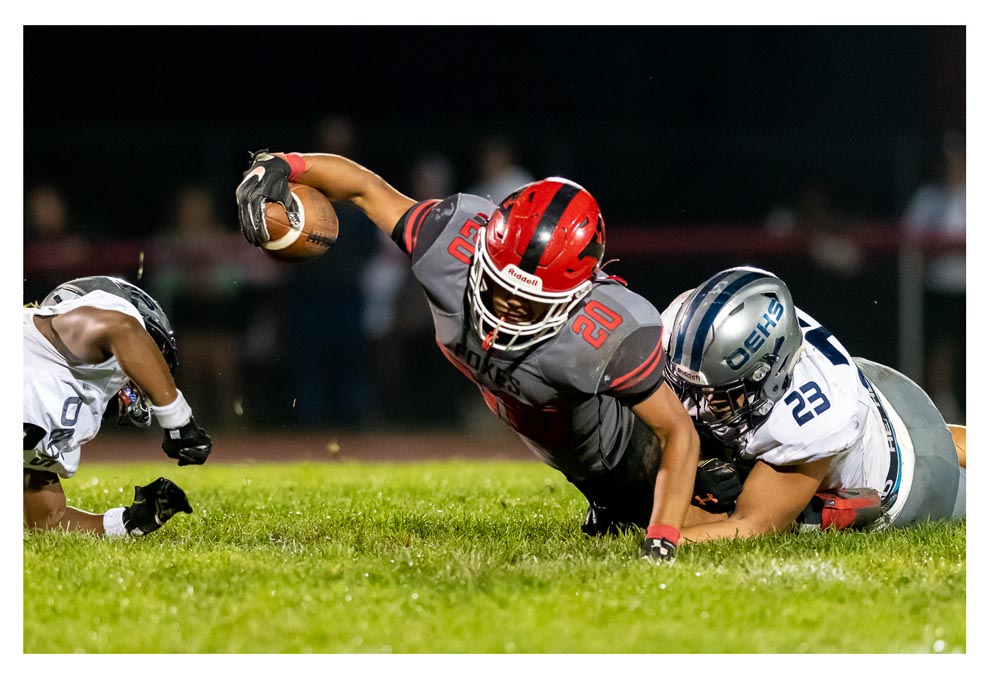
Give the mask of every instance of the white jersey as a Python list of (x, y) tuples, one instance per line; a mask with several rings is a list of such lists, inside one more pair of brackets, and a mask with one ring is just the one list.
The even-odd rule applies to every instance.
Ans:
[[(900, 484), (900, 454), (911, 443), (904, 424), (880, 392), (866, 378), (842, 344), (808, 314), (796, 309), (804, 340), (802, 354), (796, 364), (788, 389), (774, 405), (769, 416), (758, 426), (743, 435), (737, 443), (737, 453), (742, 459), (761, 460), (772, 465), (795, 465), (825, 459), (830, 459), (829, 468), (818, 490), (840, 488), (874, 488), (884, 498)], [(665, 327), (671, 327), (674, 316), (688, 293), (677, 298), (662, 314)]]
[(129, 380), (114, 356), (98, 364), (71, 365), (41, 333), (35, 325), (34, 317), (62, 314), (79, 307), (92, 307), (120, 312), (136, 318), (144, 327), (144, 322), (138, 310), (127, 300), (104, 291), (94, 291), (80, 297), (52, 306), (23, 309), (23, 381), (24, 423), (42, 429), (44, 434), (32, 449), (24, 451), (24, 466), (55, 473), (64, 478), (70, 478), (78, 468), (81, 446), (98, 434), (106, 405)]
[[(809, 340), (809, 334), (822, 327), (813, 318), (798, 309), (797, 314), (805, 339), (803, 354), (795, 366), (792, 381), (787, 392), (775, 404), (768, 418), (754, 429), (739, 452), (741, 457), (778, 465), (800, 464), (828, 458), (831, 463), (819, 489), (873, 487), (884, 496), (892, 489), (885, 486), (891, 467), (891, 454), (883, 418), (858, 368), (845, 348), (825, 330), (819, 330)], [(884, 408), (888, 420), (897, 416), (890, 408)]]

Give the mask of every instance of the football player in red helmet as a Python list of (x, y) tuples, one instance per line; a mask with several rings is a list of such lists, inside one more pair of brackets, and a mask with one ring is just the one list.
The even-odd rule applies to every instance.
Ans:
[(465, 194), (416, 202), (400, 193), (376, 174), (346, 158), (329, 154), (257, 153), (236, 192), (243, 235), (255, 247), (269, 239), (263, 212), (266, 200), (290, 206), (288, 181), (313, 185), (333, 201), (355, 204), (410, 257), (413, 274), (429, 299), (439, 347), (449, 361), (477, 385), (488, 407), (543, 461), (560, 472), (586, 496), (590, 505), (581, 530), (594, 536), (632, 527), (646, 528), (642, 554), (657, 561), (671, 561), (689, 510), (699, 453), (699, 439), (688, 414), (663, 378), (662, 319), (653, 305), (601, 270), (605, 244), (604, 222), (598, 204), (588, 191), (568, 179), (551, 177), (522, 186), (497, 205), (483, 197)]
[(472, 328), (484, 338), (482, 347), (503, 350), (528, 348), (550, 337), (562, 328), (572, 310), (592, 290), (592, 280), (601, 265), (604, 249), (604, 223), (597, 203), (590, 193), (571, 181), (557, 177), (531, 183), (515, 191), (496, 208), (490, 220), (480, 228), (477, 238), (482, 247), (478, 247), (470, 269), (468, 302), (470, 306)]

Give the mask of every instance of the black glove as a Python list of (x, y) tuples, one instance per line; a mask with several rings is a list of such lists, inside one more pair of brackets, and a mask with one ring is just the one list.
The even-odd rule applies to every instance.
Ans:
[(642, 544), (641, 554), (642, 558), (651, 560), (655, 562), (660, 562), (673, 563), (676, 557), (676, 546), (673, 542), (666, 538), (653, 538), (647, 537)]
[(252, 153), (253, 161), (235, 192), (241, 229), (245, 238), (251, 245), (258, 246), (270, 239), (264, 219), (265, 202), (278, 202), (284, 207), (289, 218), (293, 223), (302, 219), (297, 211), (291, 209), (294, 205), (288, 181), (290, 166), (288, 162), (281, 158), (270, 154), (266, 148)]
[(584, 534), (590, 536), (597, 536), (606, 535), (617, 536), (622, 531), (632, 530), (636, 528), (636, 523), (629, 521), (619, 521), (613, 512), (606, 508), (598, 506), (594, 502), (590, 502), (586, 516), (581, 528)]
[(160, 478), (144, 487), (135, 486), (134, 503), (124, 509), (122, 517), (125, 530), (131, 535), (140, 536), (155, 531), (179, 511), (191, 514), (192, 509), (183, 490), (172, 481), (164, 478)]
[(195, 465), (201, 465), (206, 461), (211, 452), (212, 446), (210, 437), (195, 422), (191, 416), (189, 422), (178, 429), (165, 429), (162, 447), (167, 456), (178, 460), (178, 466)]
[(648, 528), (641, 549), (641, 557), (656, 563), (665, 563), (672, 564), (676, 556), (676, 546), (680, 538), (680, 531), (672, 526), (664, 524), (651, 524)]
[(738, 497), (741, 493), (743, 484), (741, 474), (734, 464), (713, 458), (700, 461), (697, 468), (693, 498), (690, 503), (710, 513), (724, 513), (733, 511)]

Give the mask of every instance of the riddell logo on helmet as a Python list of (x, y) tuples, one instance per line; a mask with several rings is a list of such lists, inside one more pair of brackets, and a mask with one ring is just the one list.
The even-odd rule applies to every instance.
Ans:
[(701, 377), (699, 373), (690, 370), (678, 364), (673, 364), (674, 372), (678, 377), (692, 382), (701, 383), (704, 381)]
[(527, 273), (519, 269), (513, 265), (508, 265), (502, 272), (510, 278), (518, 281), (538, 290), (542, 290), (542, 280), (538, 277)]

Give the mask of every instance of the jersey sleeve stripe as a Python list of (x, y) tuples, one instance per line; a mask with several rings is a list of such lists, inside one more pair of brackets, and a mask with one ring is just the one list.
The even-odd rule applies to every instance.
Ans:
[(405, 232), (406, 247), (408, 252), (412, 254), (416, 244), (420, 230), (430, 209), (440, 202), (439, 198), (422, 202), (419, 206), (414, 208), (407, 222)]
[(638, 384), (645, 378), (654, 371), (658, 364), (662, 355), (662, 332), (656, 345), (646, 360), (639, 366), (628, 373), (617, 378), (613, 382), (611, 386), (611, 390), (621, 390), (630, 388)]

